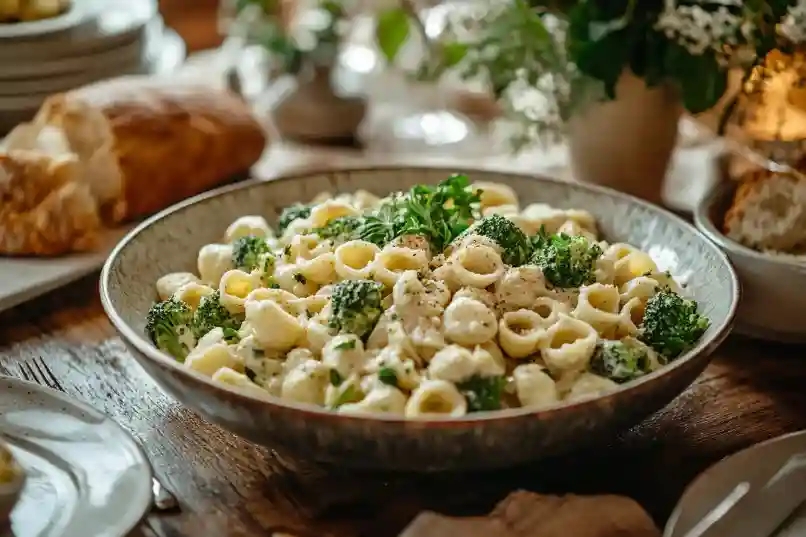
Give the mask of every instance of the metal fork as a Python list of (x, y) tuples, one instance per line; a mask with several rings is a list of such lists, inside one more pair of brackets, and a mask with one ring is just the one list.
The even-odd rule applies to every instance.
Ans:
[[(44, 361), (40, 358), (34, 358), (33, 360), (22, 362), (18, 368), (23, 379), (42, 385), (61, 392), (66, 393), (65, 389)], [(154, 477), (152, 477), (152, 493), (153, 505), (157, 511), (165, 511), (174, 509), (179, 505), (174, 495), (169, 491)]]

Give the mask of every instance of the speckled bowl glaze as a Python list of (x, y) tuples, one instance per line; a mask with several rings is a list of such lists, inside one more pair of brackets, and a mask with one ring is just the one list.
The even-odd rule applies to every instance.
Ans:
[(670, 365), (603, 397), (541, 409), (515, 409), (470, 415), (462, 418), (408, 421), (398, 417), (372, 417), (339, 415), (318, 407), (275, 400), (267, 401), (242, 395), (184, 367), (152, 346), (144, 336), (144, 320), (155, 297), (154, 283), (158, 277), (168, 272), (194, 270), (199, 247), (220, 240), (224, 230), (238, 215), (263, 214), (272, 222), (284, 206), (307, 199), (322, 191), (353, 191), (360, 188), (382, 195), (420, 183), (436, 183), (455, 170), (405, 167), (347, 170), (291, 176), (269, 182), (250, 182), (231, 186), (193, 198), (144, 222), (121, 242), (108, 259), (101, 276), (101, 298), (107, 314), (141, 365), (163, 389), (204, 417), (252, 441), (301, 458), (350, 467), (408, 471), (471, 470), (511, 466), (577, 448), (627, 428), (669, 403), (703, 371), (713, 350), (729, 332), (739, 294), (738, 281), (725, 255), (690, 225), (660, 208), (609, 190), (538, 177), (465, 170), (474, 181), (498, 181), (512, 186), (524, 204), (539, 201), (558, 207), (587, 209), (597, 218), (603, 238), (613, 241), (626, 241), (651, 253), (662, 268), (688, 279), (688, 288), (713, 324), (696, 347)]
[(806, 343), (806, 320), (803, 315), (803, 306), (806, 302), (806, 258), (762, 253), (735, 242), (723, 234), (721, 228), (736, 188), (735, 182), (727, 182), (719, 185), (701, 201), (694, 214), (694, 223), (703, 233), (725, 252), (736, 270), (742, 285), (742, 299), (736, 314), (736, 331), (757, 338), (790, 343)]

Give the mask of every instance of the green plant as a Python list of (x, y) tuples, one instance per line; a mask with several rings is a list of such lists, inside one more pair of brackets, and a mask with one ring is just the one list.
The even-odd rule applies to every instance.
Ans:
[[(509, 114), (523, 125), (514, 141), (519, 145), (561, 132), (573, 113), (597, 100), (615, 98), (619, 79), (627, 69), (645, 81), (649, 87), (666, 84), (676, 88), (686, 109), (694, 114), (712, 108), (726, 91), (728, 68), (740, 66), (751, 72), (773, 48), (788, 48), (794, 41), (806, 39), (806, 2), (799, 0), (596, 0), (567, 1), (504, 0), (487, 3), (486, 14), (459, 21), (437, 41), (428, 43), (429, 56), (417, 73), (422, 77), (435, 77), (452, 68), (465, 78), (482, 78), (496, 98), (501, 100)], [(380, 15), (378, 42), (388, 61), (394, 62), (404, 40), (413, 33), (409, 29), (422, 27), (415, 14), (404, 6)]]

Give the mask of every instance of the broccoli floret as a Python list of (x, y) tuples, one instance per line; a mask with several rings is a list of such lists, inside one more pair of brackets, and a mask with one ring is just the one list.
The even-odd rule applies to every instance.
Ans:
[(366, 280), (348, 280), (336, 284), (333, 289), (331, 299), (331, 317), (329, 323), (330, 328), (339, 332), (353, 334), (359, 337), (367, 336), (372, 330), (383, 312), (381, 286), (378, 282)]
[(260, 237), (250, 235), (236, 240), (233, 245), (232, 263), (237, 268), (249, 272), (260, 266), (261, 259), (264, 254), (270, 253), (270, 248), (266, 240)]
[(634, 339), (625, 339), (620, 341), (604, 340), (599, 343), (591, 360), (590, 368), (595, 373), (619, 383), (624, 383), (640, 377), (650, 372), (652, 367), (652, 362), (649, 356), (649, 350), (645, 345)]
[(502, 260), (508, 265), (517, 266), (523, 265), (528, 261), (532, 249), (529, 239), (514, 222), (501, 215), (494, 214), (484, 218), (473, 225), (462, 235), (473, 234), (488, 237), (497, 243), (503, 250)]
[(240, 327), (243, 321), (243, 316), (230, 313), (220, 302), (220, 291), (215, 291), (214, 293), (201, 299), (193, 317), (192, 327), (194, 336), (198, 339), (217, 327), (223, 328), (226, 331), (237, 331)]
[(324, 239), (329, 239), (339, 243), (357, 239), (360, 235), (361, 230), (363, 223), (363, 218), (355, 216), (344, 216), (332, 220), (323, 227), (314, 229), (313, 232), (317, 234)]
[(535, 249), (530, 262), (541, 268), (547, 280), (557, 287), (564, 288), (574, 288), (590, 284), (595, 282), (595, 268), (596, 262), (603, 253), (601, 247), (595, 243), (591, 243), (585, 238), (581, 236), (572, 236), (562, 233), (549, 236), (541, 234), (531, 239)]
[(646, 306), (642, 323), (640, 327), (640, 339), (667, 359), (673, 359), (695, 344), (711, 324), (709, 320), (697, 312), (698, 305), (694, 300), (686, 299), (665, 287), (648, 300)]
[(297, 203), (283, 209), (278, 221), (278, 227), (281, 234), (294, 220), (310, 217), (312, 206)]
[(456, 385), (458, 389), (464, 396), (467, 402), (468, 412), (487, 411), (497, 410), (501, 409), (501, 396), (506, 382), (504, 377), (500, 376), (483, 377), (481, 376), (474, 376), (469, 379)]
[(192, 339), (191, 328), (193, 314), (189, 305), (182, 301), (173, 297), (167, 300), (156, 303), (150, 308), (147, 317), (145, 330), (148, 337), (159, 349), (169, 354), (180, 361), (184, 360), (190, 350), (186, 338)]

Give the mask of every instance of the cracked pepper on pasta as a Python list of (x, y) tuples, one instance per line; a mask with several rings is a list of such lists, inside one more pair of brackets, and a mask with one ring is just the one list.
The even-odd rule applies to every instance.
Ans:
[(694, 302), (681, 296), (678, 284), (645, 253), (629, 245), (598, 240), (595, 220), (588, 212), (533, 203), (521, 209), (515, 192), (505, 184), (470, 183), (466, 176), (455, 175), (435, 186), (420, 185), (382, 199), (364, 191), (316, 197), (311, 203), (286, 207), (273, 230), (263, 216), (242, 216), (226, 230), (220, 243), (203, 246), (198, 255), (198, 274), (176, 273), (163, 276), (156, 285), (160, 301), (149, 311), (146, 332), (155, 345), (191, 369), (248, 394), (322, 406), (341, 413), (382, 413), (415, 418), (449, 416), (514, 407), (544, 407), (563, 401), (597, 396), (653, 371), (692, 347), (709, 326)]

